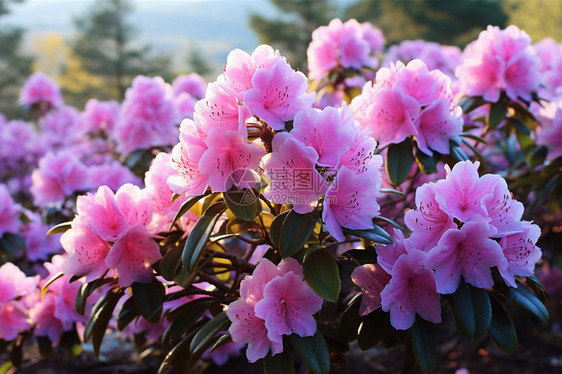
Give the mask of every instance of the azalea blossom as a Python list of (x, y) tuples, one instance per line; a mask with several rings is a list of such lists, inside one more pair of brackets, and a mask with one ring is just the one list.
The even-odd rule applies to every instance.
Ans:
[(381, 306), (381, 293), (392, 277), (378, 264), (366, 264), (355, 268), (351, 276), (353, 282), (362, 289), (363, 293), (359, 313), (363, 316), (368, 314), (377, 309)]
[(16, 204), (12, 198), (8, 189), (4, 184), (0, 184), (0, 238), (6, 233), (17, 233), (21, 227), (21, 223), (19, 219), (21, 208), (18, 204)]
[(59, 85), (45, 74), (39, 71), (37, 71), (30, 76), (24, 84), (21, 90), (19, 100), (22, 105), (29, 106), (39, 103), (44, 103), (47, 109), (54, 107), (55, 108), (60, 106), (63, 104), (63, 100)]
[(527, 277), (533, 275), (536, 263), (538, 262), (542, 254), (540, 249), (535, 245), (540, 235), (540, 228), (536, 225), (524, 220), (523, 225), (523, 231), (518, 233), (511, 234), (504, 237), (500, 240), (500, 246), (502, 247), (504, 256), (507, 260), (503, 267), (498, 268), (503, 278), (508, 285), (512, 287), (517, 287), (515, 280), (515, 276), (520, 276)]

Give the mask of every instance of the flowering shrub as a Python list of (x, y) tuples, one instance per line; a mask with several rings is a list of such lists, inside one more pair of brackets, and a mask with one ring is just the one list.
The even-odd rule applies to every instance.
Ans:
[[(435, 370), (435, 335), (451, 311), (461, 332), (474, 339), (487, 333), (505, 352), (515, 350), (516, 333), (511, 316), (526, 310), (547, 323), (546, 290), (533, 273), (542, 256), (540, 224), (547, 235), (555, 224), (549, 214), (561, 214), (553, 204), (562, 196), (560, 143), (557, 138), (559, 103), (538, 98), (538, 84), (553, 63), (538, 64), (529, 37), (515, 27), (487, 29), (464, 52), (421, 41), (405, 42), (389, 49), (384, 67), (377, 70), (385, 39), (372, 25), (335, 20), (315, 31), (309, 50), (310, 76), (295, 70), (280, 52), (263, 44), (250, 53), (232, 50), (221, 75), (207, 86), (198, 75), (179, 76), (171, 85), (158, 78), (136, 77), (123, 103), (89, 100), (83, 113), (64, 105), (55, 84), (40, 74), (32, 76), (22, 91), (22, 103), (40, 109), (29, 113), (31, 122), (0, 120), (0, 242), (4, 264), (0, 269), (2, 323), (0, 333), (15, 358), (24, 338), (34, 335), (45, 353), (54, 344), (78, 353), (81, 341), (91, 341), (98, 355), (107, 329), (120, 330), (123, 335), (165, 354), (159, 373), (173, 366), (178, 372), (190, 372), (202, 359), (224, 364), (230, 356), (244, 354), (251, 363), (262, 360), (266, 371), (291, 372), (299, 361), (316, 374), (326, 374), (355, 340), (362, 351), (381, 343), (386, 347), (408, 343), (423, 373)], [(18, 148), (18, 137), (43, 144), (39, 147)], [(14, 263), (42, 275), (27, 277)]]

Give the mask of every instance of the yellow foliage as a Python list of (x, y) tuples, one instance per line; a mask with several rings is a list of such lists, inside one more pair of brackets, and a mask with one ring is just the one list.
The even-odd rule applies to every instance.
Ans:
[(504, 6), (506, 14), (508, 14), (508, 24), (513, 24), (526, 31), (532, 38), (535, 43), (547, 37), (551, 37), (559, 43), (562, 43), (562, 1), (558, 0), (505, 0)]

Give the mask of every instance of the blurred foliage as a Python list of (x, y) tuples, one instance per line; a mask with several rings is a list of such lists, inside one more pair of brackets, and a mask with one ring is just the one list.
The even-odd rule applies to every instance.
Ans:
[(271, 0), (271, 3), (276, 7), (283, 16), (275, 19), (271, 19), (255, 13), (250, 15), (249, 23), (251, 28), (259, 35), (260, 43), (270, 44), (275, 48), (280, 49), (281, 53), (286, 57), (293, 68), (302, 70), (306, 70), (306, 52), (308, 45), (312, 39), (312, 31), (320, 26), (328, 24), (331, 19), (335, 17), (335, 9), (330, 0)]
[[(134, 77), (139, 74), (169, 76), (169, 57), (155, 56), (148, 46), (140, 46), (133, 40), (138, 33), (127, 21), (127, 17), (132, 11), (131, 3), (121, 0), (97, 0), (87, 12), (75, 20), (77, 35), (71, 44), (73, 51), (80, 63), (73, 66), (74, 70), (82, 68), (87, 72), (102, 79), (107, 89), (103, 92), (95, 91), (95, 96), (100, 99), (113, 99), (122, 100), (126, 90)], [(88, 92), (90, 88), (84, 86), (84, 91)]]
[[(21, 44), (23, 36), (23, 30), (4, 26), (0, 22), (0, 112), (10, 118), (17, 116), (21, 110), (15, 103), (17, 102), (20, 88), (27, 77), (31, 72), (32, 59), (21, 53)], [(9, 12), (9, 4), (21, 1), (4, 0), (0, 0), (0, 18)]]
[(501, 1), (493, 0), (469, 0), (465, 1), (435, 0), (361, 0), (347, 8), (346, 14), (347, 18), (355, 18), (361, 22), (369, 21), (382, 30), (388, 45), (397, 43), (407, 39), (423, 39), (444, 44), (463, 46), (477, 37), (480, 31), (484, 29), (490, 24), (504, 27), (508, 18), (503, 9)]
[(504, 0), (504, 8), (509, 17), (508, 23), (516, 25), (525, 30), (532, 38), (535, 43), (547, 37), (551, 37), (558, 42), (562, 42), (562, 1), (558, 0)]

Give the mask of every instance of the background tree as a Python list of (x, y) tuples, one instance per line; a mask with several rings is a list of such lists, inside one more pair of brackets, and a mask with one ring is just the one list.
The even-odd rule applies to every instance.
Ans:
[(532, 38), (533, 42), (537, 42), (547, 37), (551, 37), (558, 42), (562, 42), (562, 3), (558, 1), (530, 0), (504, 0), (504, 8), (509, 17), (508, 24), (514, 24), (525, 30)]
[(490, 24), (504, 27), (508, 18), (503, 9), (501, 1), (491, 0), (470, 0), (462, 1), (440, 0), (361, 0), (347, 9), (346, 14), (347, 18), (355, 18), (361, 21), (369, 21), (382, 30), (388, 45), (408, 39), (422, 39), (447, 44), (463, 46), (477, 37), (479, 33)]
[(306, 70), (306, 50), (311, 40), (311, 35), (313, 30), (320, 26), (328, 24), (330, 20), (336, 16), (336, 11), (330, 0), (271, 0), (271, 3), (278, 8), (282, 16), (274, 19), (267, 18), (259, 14), (251, 14), (249, 20), (251, 28), (257, 32), (261, 43), (269, 44), (279, 49), (283, 55), (287, 57), (293, 68), (298, 68), (301, 70)]
[[(21, 53), (21, 45), (23, 34), (23, 30), (3, 25), (0, 21), (0, 112), (10, 118), (12, 118), (21, 111), (17, 102), (20, 88), (31, 71), (32, 59)], [(9, 3), (17, 2), (12, 0), (0, 0), (0, 18), (9, 12)]]
[[(76, 56), (80, 59), (81, 65), (86, 71), (103, 79), (108, 89), (106, 92), (96, 92), (95, 96), (101, 99), (115, 99), (122, 100), (125, 92), (134, 77), (139, 74), (168, 76), (169, 57), (157, 56), (151, 52), (149, 47), (134, 42), (134, 37), (139, 34), (126, 20), (132, 9), (131, 3), (123, 0), (97, 0), (88, 12), (75, 20), (78, 36), (72, 41), (72, 48)], [(88, 86), (83, 89), (89, 90)]]
[(196, 43), (191, 44), (188, 52), (187, 61), (190, 71), (198, 74), (210, 81), (214, 80), (216, 78), (216, 74), (213, 78), (214, 71), (205, 55), (202, 53), (200, 48)]

